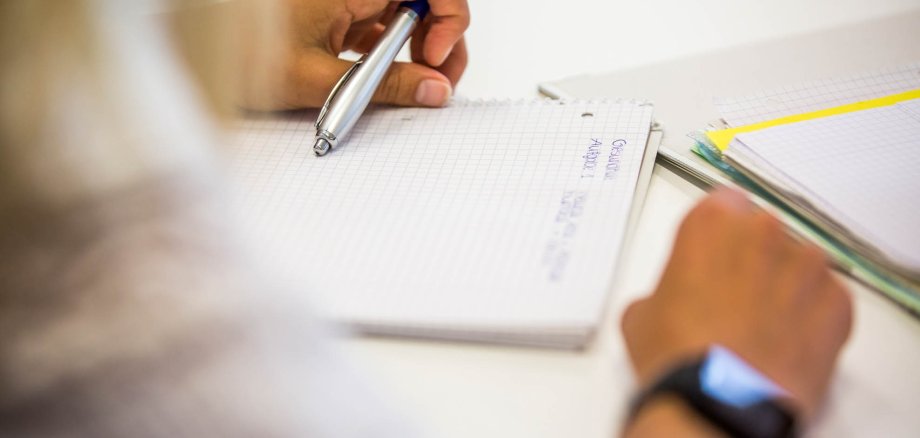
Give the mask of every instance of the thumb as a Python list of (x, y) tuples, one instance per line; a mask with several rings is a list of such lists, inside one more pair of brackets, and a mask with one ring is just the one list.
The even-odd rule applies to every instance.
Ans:
[(445, 105), (453, 92), (450, 80), (440, 72), (426, 66), (415, 63), (400, 63), (393, 64), (382, 81), (373, 99), (374, 102), (402, 106), (412, 106), (441, 107)]
[[(386, 74), (373, 98), (372, 102), (402, 106), (415, 106), (440, 107), (446, 104), (452, 93), (451, 81), (437, 70), (417, 63), (394, 63)], [(336, 83), (353, 64), (324, 52), (307, 52), (289, 75), (287, 90), (284, 94), (285, 107), (295, 108), (300, 107), (320, 107)]]

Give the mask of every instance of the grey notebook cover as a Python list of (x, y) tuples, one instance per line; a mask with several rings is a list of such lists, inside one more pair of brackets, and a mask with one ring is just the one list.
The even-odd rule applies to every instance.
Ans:
[(550, 97), (563, 98), (588, 98), (609, 97), (647, 99), (655, 102), (655, 118), (664, 133), (658, 156), (694, 179), (707, 184), (720, 184), (726, 181), (720, 173), (690, 151), (694, 141), (687, 137), (687, 133), (704, 128), (720, 118), (712, 98), (746, 95), (756, 91), (905, 64), (920, 59), (920, 8), (910, 12), (835, 28), (716, 51), (704, 54), (617, 72), (578, 76), (540, 84), (540, 91)]

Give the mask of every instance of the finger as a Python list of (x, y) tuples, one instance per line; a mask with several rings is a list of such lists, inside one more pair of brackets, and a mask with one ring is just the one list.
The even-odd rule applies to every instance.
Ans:
[(369, 53), (373, 48), (385, 30), (385, 26), (379, 23), (376, 23), (364, 33), (361, 40), (357, 41), (351, 49), (359, 53)]
[(418, 26), (413, 33), (410, 42), (410, 55), (413, 62), (423, 64), (427, 64), (424, 58), (424, 43), (431, 25), (431, 21), (425, 21)]
[(734, 245), (740, 228), (744, 223), (738, 219), (748, 216), (753, 210), (752, 206), (745, 196), (738, 192), (727, 188), (718, 188), (694, 207), (687, 215), (679, 228), (675, 250), (686, 249), (692, 256), (702, 252), (711, 257), (722, 257), (734, 255), (735, 251), (726, 250), (732, 248), (722, 248), (727, 244)]
[(365, 33), (376, 28), (378, 24), (384, 24), (389, 22), (384, 20), (393, 8), (399, 5), (385, 0), (357, 0), (344, 3), (344, 11), (338, 17), (330, 35), (330, 47), (335, 54), (352, 48), (359, 42), (365, 39)]
[(726, 221), (734, 222), (738, 212), (750, 212), (752, 208), (750, 203), (745, 196), (734, 190), (724, 187), (719, 187), (712, 192), (695, 206), (691, 210), (687, 215), (682, 224), (682, 228), (692, 228), (701, 227), (716, 230)]
[(432, 23), (425, 39), (423, 51), (425, 61), (430, 65), (437, 67), (443, 64), (470, 24), (470, 13), (466, 0), (429, 0), (431, 11), (428, 19)]
[(710, 198), (703, 202), (711, 202), (716, 203), (733, 210), (744, 213), (750, 213), (756, 211), (754, 204), (749, 200), (745, 194), (735, 189), (725, 186), (721, 186), (712, 191)]
[[(464, 37), (461, 38), (455, 45), (445, 61), (439, 66), (435, 68), (449, 78), (453, 86), (456, 86), (465, 71), (468, 61), (468, 56)], [(413, 35), (411, 42), (410, 49), (411, 56), (413, 61), (418, 63), (427, 64), (423, 56), (424, 43), (431, 28), (429, 25), (419, 27)]]
[[(432, 68), (412, 63), (394, 63), (384, 78), (373, 99), (374, 102), (404, 106), (416, 106), (439, 107), (445, 105), (453, 92), (450, 82), (443, 74)], [(304, 54), (289, 74), (285, 95), (282, 99), (288, 108), (307, 107), (318, 107), (322, 105), (334, 85), (344, 74), (351, 67), (352, 63), (338, 58), (322, 50), (311, 50)]]
[(387, 7), (380, 16), (379, 21), (384, 26), (388, 25), (392, 20), (399, 8), (402, 0), (391, 0)]
[(391, 67), (374, 97), (374, 102), (404, 106), (442, 107), (447, 103), (453, 92), (453, 88), (449, 79), (435, 69), (415, 63), (394, 63)]
[(466, 48), (465, 39), (461, 38), (454, 47), (450, 54), (441, 66), (436, 69), (443, 74), (450, 80), (452, 85), (455, 87), (461, 78), (465, 70), (468, 63), (468, 53)]
[[(385, 26), (378, 22), (378, 17), (373, 17), (369, 19), (353, 23), (344, 37), (343, 50), (349, 50), (356, 49), (360, 45), (364, 45), (360, 48), (367, 48), (366, 43), (370, 40), (372, 48), (373, 42), (377, 41)], [(362, 51), (360, 53), (366, 53), (369, 49)]]
[(343, 2), (349, 14), (353, 17), (353, 21), (360, 21), (379, 16), (383, 12), (392, 9), (399, 5), (388, 0), (350, 0), (352, 1)]

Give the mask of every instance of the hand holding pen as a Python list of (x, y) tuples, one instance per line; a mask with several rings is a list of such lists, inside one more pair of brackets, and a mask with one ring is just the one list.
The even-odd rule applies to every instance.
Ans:
[[(336, 84), (320, 111), (315, 125), (316, 129), (314, 151), (317, 156), (323, 156), (336, 147), (346, 138), (364, 112), (393, 66), (396, 57), (415, 30), (421, 26), (430, 10), (427, 0), (414, 0), (401, 2), (390, 22), (371, 50), (357, 61), (353, 65)], [(423, 81), (418, 91), (423, 93), (428, 92)]]
[[(272, 67), (272, 73), (279, 72), (270, 97), (257, 94), (249, 98), (243, 105), (250, 109), (269, 110), (322, 107), (332, 89), (354, 62), (338, 59), (341, 52), (349, 50), (364, 54), (369, 52), (383, 33), (401, 2), (384, 0), (283, 0), (281, 13), (287, 18), (287, 29), (279, 39), (282, 44), (279, 65)], [(463, 35), (470, 21), (467, 0), (429, 0), (431, 10), (426, 20), (413, 32), (410, 47), (412, 62), (394, 64), (373, 97), (373, 102), (405, 106), (421, 106), (438, 107), (446, 103), (466, 67), (467, 55)]]

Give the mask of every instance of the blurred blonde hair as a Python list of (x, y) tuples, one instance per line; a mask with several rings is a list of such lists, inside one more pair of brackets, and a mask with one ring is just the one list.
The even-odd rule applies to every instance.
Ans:
[[(233, 115), (242, 95), (265, 92), (267, 71), (275, 46), (273, 40), (281, 23), (275, 2), (268, 0), (16, 0), (0, 2), (0, 219), (12, 209), (38, 208), (43, 201), (51, 206), (79, 202), (99, 191), (143, 176), (145, 156), (128, 151), (139, 135), (135, 125), (123, 123), (123, 112), (133, 110), (130, 102), (116, 102), (124, 97), (110, 79), (119, 72), (117, 63), (105, 49), (118, 36), (106, 31), (101, 22), (120, 19), (119, 14), (141, 15), (146, 19), (162, 22), (185, 69), (198, 86), (189, 93), (220, 116)], [(59, 107), (62, 89), (66, 92), (71, 81), (87, 89), (88, 101), (81, 104), (95, 113), (92, 126), (52, 126), (50, 129), (74, 131), (64, 134), (71, 149), (56, 148), (47, 133), (50, 125), (69, 118)], [(75, 166), (88, 166), (79, 162), (80, 147), (86, 146), (88, 153), (100, 134), (104, 130), (108, 142), (96, 142), (116, 145), (97, 155), (110, 155), (108, 164), (102, 159), (96, 170), (72, 171)]]

